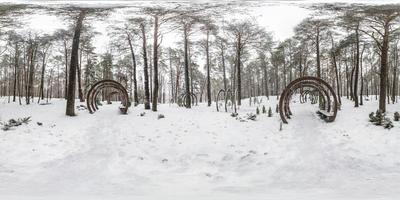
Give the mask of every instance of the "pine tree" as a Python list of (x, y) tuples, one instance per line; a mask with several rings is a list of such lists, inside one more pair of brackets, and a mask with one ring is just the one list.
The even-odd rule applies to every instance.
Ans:
[(256, 109), (256, 114), (259, 115), (260, 113), (260, 111), (258, 107)]
[(264, 105), (263, 105), (262, 109), (262, 113), (265, 114), (266, 114), (266, 109)]

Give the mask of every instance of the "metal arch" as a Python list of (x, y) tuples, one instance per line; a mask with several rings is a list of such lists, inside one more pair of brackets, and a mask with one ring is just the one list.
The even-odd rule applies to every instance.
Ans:
[(301, 91), (300, 92), (300, 99), (299, 97), (300, 103), (306, 103), (308, 101), (307, 98), (308, 96), (310, 99), (313, 98), (315, 92), (319, 92), (318, 91), (312, 90), (303, 90)]
[(293, 94), (293, 92), (300, 88), (309, 87), (314, 89), (317, 90), (323, 99), (324, 106), (327, 111), (330, 112), (331, 108), (331, 107), (330, 103), (327, 104), (327, 102), (330, 102), (330, 96), (327, 90), (320, 85), (322, 84), (315, 84), (314, 82), (308, 81), (304, 81), (293, 85), (288, 94), (284, 105), (285, 107), (285, 112), (287, 117), (290, 118), (291, 112), (289, 105), (289, 102)]
[(122, 97), (121, 102), (124, 107), (120, 108), (120, 111), (124, 114), (126, 114), (130, 106), (129, 97), (127, 90), (118, 82), (111, 80), (105, 79), (107, 80), (103, 80), (99, 81), (92, 85), (87, 94), (87, 106), (90, 113), (94, 113), (98, 108), (96, 102), (97, 97), (100, 92), (101, 91), (106, 88), (111, 88), (117, 90), (113, 92), (112, 91), (113, 95), (118, 93), (121, 97)]
[[(122, 92), (127, 94), (125, 88), (121, 86), (123, 85), (119, 85), (114, 82), (104, 82), (96, 85), (92, 85), (93, 89), (91, 92), (89, 89), (88, 98), (86, 98), (91, 100), (89, 109), (90, 111), (90, 108), (94, 111), (98, 110), (98, 106), (96, 102), (98, 95), (104, 88), (112, 88)], [(122, 100), (125, 102), (130, 100), (128, 98), (128, 100), (124, 98)], [(123, 91), (125, 90), (125, 92)]]
[(228, 101), (230, 100), (232, 104), (231, 106), (231, 110), (232, 108), (234, 103), (235, 103), (233, 99), (234, 97), (231, 89), (227, 89), (226, 92), (224, 89), (220, 89), (217, 95), (216, 102), (216, 108), (218, 113), (219, 111), (219, 103), (222, 99), (221, 98), (221, 94), (225, 95), (224, 96), (223, 101), (224, 99), (224, 104), (225, 112), (228, 112)]
[[(295, 91), (301, 88), (308, 87), (315, 89), (323, 98), (324, 105), (326, 105), (326, 102), (330, 102), (330, 98), (328, 93), (322, 88), (312, 84), (303, 82), (300, 84), (298, 84), (294, 86), (293, 87), (285, 100), (284, 108), (286, 117), (290, 119), (290, 115), (292, 115), (292, 113), (290, 107), (290, 103), (289, 105), (290, 99), (291, 99), (294, 92)], [(328, 104), (328, 109), (327, 107), (328, 113), (330, 110), (330, 104)]]
[[(284, 104), (284, 108), (285, 114), (288, 119), (290, 119), (290, 115), (292, 115), (292, 113), (290, 109), (289, 102), (293, 94), (293, 92), (297, 90), (298, 89), (306, 87), (310, 87), (318, 91), (323, 98), (323, 101), (326, 108), (326, 102), (330, 102), (330, 97), (326, 90), (323, 88), (322, 88), (320, 84), (316, 84), (316, 86), (314, 82), (306, 81), (302, 81), (304, 82), (299, 82), (293, 85), (286, 97)], [(327, 107), (328, 113), (330, 110), (330, 104), (328, 104), (328, 109)]]
[[(88, 108), (89, 108), (89, 111), (93, 112), (97, 110), (98, 110), (98, 108), (96, 102), (97, 97), (101, 90), (105, 88), (112, 88), (118, 90), (125, 98), (121, 99), (123, 104), (126, 108), (130, 106), (129, 100), (125, 88), (117, 82), (113, 81), (113, 82), (108, 81), (104, 81), (102, 82), (101, 82), (92, 86), (93, 90), (90, 90), (88, 94), (88, 99), (90, 100)], [(127, 109), (122, 109), (120, 110), (124, 113), (126, 113)], [(124, 94), (125, 92), (125, 96)]]
[[(220, 96), (223, 92), (224, 96), (224, 101), (226, 98), (226, 91), (223, 89), (222, 89), (217, 93), (216, 104), (216, 109), (218, 113), (219, 111), (219, 106)], [(226, 109), (226, 103), (225, 105), (225, 111)]]
[[(197, 106), (198, 104), (198, 100), (196, 95), (192, 93), (189, 93), (189, 96), (187, 93), (183, 93), (179, 95), (178, 100), (177, 102), (178, 106), (183, 107), (181, 106), (186, 106), (186, 101), (185, 101), (187, 97), (191, 98), (191, 104)], [(195, 104), (194, 103), (195, 101)]]
[[(325, 107), (328, 106), (328, 112), (333, 112), (332, 116), (328, 122), (334, 121), (337, 115), (338, 107), (338, 100), (335, 92), (331, 86), (328, 83), (321, 79), (316, 77), (306, 76), (308, 77), (302, 77), (294, 80), (286, 86), (281, 95), (279, 101), (279, 111), (282, 122), (288, 124), (287, 118), (290, 118), (289, 114), (290, 110), (289, 103), (294, 90), (305, 87), (311, 87), (316, 89), (320, 94), (323, 93), (325, 98), (326, 96), (325, 103)], [(331, 95), (333, 98), (333, 103), (330, 99)], [(332, 107), (331, 105), (332, 102)]]

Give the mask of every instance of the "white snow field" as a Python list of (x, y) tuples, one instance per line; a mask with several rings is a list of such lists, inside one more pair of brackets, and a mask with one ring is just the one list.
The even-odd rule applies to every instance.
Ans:
[[(50, 105), (19, 105), (15, 103), (7, 103), (7, 99), (0, 99), (0, 121), (5, 122), (12, 118), (33, 117), (31, 122), (8, 131), (0, 130), (0, 200), (55, 200), (62, 199), (95, 200), (99, 199), (192, 200), (204, 199), (221, 200), (280, 200), (381, 199), (400, 199), (400, 122), (394, 122), (395, 127), (390, 130), (375, 126), (368, 122), (368, 113), (376, 110), (378, 104), (374, 97), (359, 108), (353, 108), (352, 102), (343, 98), (344, 104), (335, 122), (326, 123), (317, 117), (315, 105), (292, 103), (293, 116), (288, 125), (283, 125), (283, 130), (279, 131), (280, 122), (279, 115), (275, 113), (276, 97), (271, 97), (269, 102), (264, 98), (262, 105), (271, 106), (275, 116), (269, 118), (264, 114), (260, 114), (255, 121), (242, 122), (230, 116), (230, 113), (216, 112), (215, 104), (209, 108), (202, 104), (191, 109), (182, 108), (175, 105), (160, 105), (158, 112), (144, 111), (143, 106), (131, 107), (128, 115), (119, 115), (118, 102), (108, 105), (101, 106), (95, 114), (90, 114), (85, 110), (78, 111), (78, 117), (65, 117), (65, 100), (53, 99)], [(244, 100), (238, 116), (244, 116), (250, 112), (255, 113), (255, 106), (249, 106), (248, 100)], [(388, 108), (391, 119), (394, 111), (400, 111), (400, 104), (389, 104)], [(157, 119), (158, 114), (164, 114), (165, 118)], [(145, 116), (140, 116), (141, 112), (146, 112)], [(40, 127), (37, 122), (44, 123)]]

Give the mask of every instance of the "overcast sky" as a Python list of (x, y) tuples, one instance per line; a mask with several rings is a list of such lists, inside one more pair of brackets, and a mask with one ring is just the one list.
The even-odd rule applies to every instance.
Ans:
[[(300, 6), (303, 4), (330, 2), (363, 3), (371, 4), (394, 3), (400, 3), (400, 0), (354, 0), (350, 1), (338, 0), (297, 0), (261, 0), (257, 2), (261, 2), (259, 7), (251, 8), (250, 14), (268, 31), (272, 32), (276, 40), (283, 40), (293, 35), (293, 28), (302, 20), (308, 16), (312, 12)], [(120, 5), (138, 5), (139, 1), (142, 5), (150, 5), (161, 2), (172, 2), (170, 1), (134, 0), (87, 0), (81, 1), (77, 0), (71, 1), (49, 0), (0, 0), (0, 2), (17, 3), (29, 3), (45, 5), (71, 4), (84, 6), (97, 5), (109, 6)], [(65, 24), (57, 17), (39, 13), (24, 17), (28, 23), (30, 28), (40, 32), (48, 32), (65, 27)], [(96, 30), (103, 34), (96, 37), (95, 40), (95, 45), (97, 48), (97, 52), (104, 52), (109, 41), (108, 37), (106, 34), (108, 25), (117, 19), (123, 19), (123, 15), (119, 13), (114, 13), (105, 21), (98, 21), (93, 24)], [(195, 0), (190, 1), (174, 0), (174, 2), (213, 2), (213, 0)], [(172, 41), (177, 38), (176, 35), (169, 35), (170, 39), (166, 38), (167, 43)], [(226, 0), (218, 0), (218, 2), (229, 2)], [(249, 2), (255, 2), (254, 0)]]

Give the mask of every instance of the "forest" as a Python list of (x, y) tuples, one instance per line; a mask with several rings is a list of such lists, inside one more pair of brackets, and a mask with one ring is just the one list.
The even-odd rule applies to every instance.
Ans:
[[(52, 199), (62, 197), (81, 199), (121, 199), (138, 195), (147, 199), (247, 199), (298, 199), (364, 199), (397, 199), (400, 180), (399, 160), (400, 130), (400, 70), (400, 4), (323, 2), (315, 3), (252, 1), (207, 1), (203, 2), (181, 1), (123, 1), (115, 4), (102, 2), (92, 3), (45, 2), (33, 3), (0, 3), (0, 158), (0, 195), (8, 199)], [(266, 7), (279, 8), (280, 5), (296, 7), (307, 13), (288, 31), (288, 37), (283, 38), (258, 19)], [(266, 21), (284, 23), (284, 15), (295, 19), (296, 13), (288, 13), (281, 7), (282, 14)], [(36, 16), (41, 16), (41, 21), (34, 21)], [(41, 30), (32, 28), (34, 22)]]

